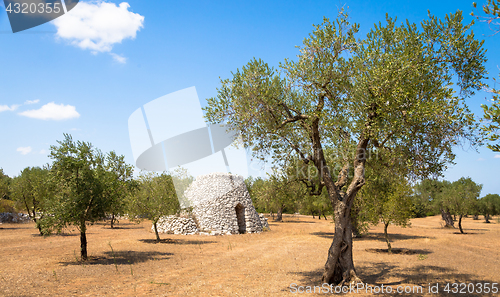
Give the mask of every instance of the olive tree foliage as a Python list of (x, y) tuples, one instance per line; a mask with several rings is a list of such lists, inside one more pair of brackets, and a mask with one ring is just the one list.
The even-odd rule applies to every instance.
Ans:
[(416, 200), (422, 202), (423, 206), (427, 205), (430, 211), (432, 209), (441, 214), (444, 224), (444, 228), (455, 228), (453, 220), (449, 203), (446, 203), (446, 196), (449, 191), (448, 188), (452, 187), (450, 181), (440, 181), (436, 179), (423, 179), (419, 184), (415, 185), (415, 189), (414, 194), (416, 196)]
[(495, 215), (499, 215), (500, 213), (500, 195), (496, 194), (489, 194), (484, 197), (478, 200), (478, 205), (479, 213), (483, 214), (485, 219), (485, 223), (490, 223), (490, 217)]
[[(483, 4), (482, 8), (484, 15), (476, 14), (472, 11), (471, 15), (476, 17), (478, 20), (486, 22), (490, 27), (490, 28), (496, 35), (500, 30), (500, 8), (499, 6), (500, 2), (497, 0), (487, 0), (487, 4)], [(473, 2), (474, 8), (477, 8), (477, 3)]]
[(465, 215), (472, 214), (476, 205), (482, 188), (482, 184), (477, 184), (470, 178), (465, 178), (463, 177), (458, 180), (450, 184), (445, 190), (443, 194), (443, 204), (445, 204), (453, 215), (459, 216), (458, 225), (461, 233), (464, 233), (462, 226), (462, 220)]
[[(490, 106), (483, 104), (481, 106), (484, 112), (483, 120), (485, 124), (482, 128), (485, 140), (489, 142), (486, 146), (494, 152), (500, 152), (500, 90), (498, 89), (486, 87), (487, 90), (493, 94)], [(489, 0), (481, 7), (485, 15), (477, 14), (473, 12), (471, 14), (481, 21), (487, 22), (494, 34), (494, 35), (500, 32), (500, 9), (498, 0)], [(477, 9), (477, 5), (474, 1), (473, 6)]]
[[(206, 116), (211, 123), (225, 122), (241, 132), (244, 144), (252, 150), (254, 156), (264, 159), (270, 155), (277, 166), (284, 163), (292, 156), (298, 158), (305, 164), (316, 166), (319, 173), (318, 181), (304, 179), (312, 194), (320, 194), (325, 187), (335, 214), (335, 233), (323, 274), (323, 283), (342, 284), (348, 281), (359, 281), (352, 258), (352, 229), (350, 211), (356, 196), (365, 183), (364, 175), (368, 152), (374, 150), (391, 157), (391, 166), (407, 176), (426, 176), (440, 173), (455, 158), (451, 148), (465, 138), (474, 138), (469, 128), (475, 123), (463, 99), (478, 90), (485, 74), (482, 42), (476, 40), (468, 25), (464, 25), (461, 12), (449, 15), (442, 21), (432, 16), (422, 22), (420, 27), (412, 23), (397, 24), (395, 19), (387, 17), (385, 23), (378, 23), (364, 39), (356, 40), (359, 25), (349, 23), (347, 13), (341, 12), (336, 20), (324, 19), (304, 41), (297, 59), (286, 59), (280, 66), (280, 73), (258, 58), (232, 73), (232, 78), (222, 80), (216, 97), (207, 99)], [(328, 163), (324, 153), (327, 148), (337, 153), (332, 163)], [(456, 82), (461, 91), (457, 95), (451, 86)]]
[(139, 221), (144, 218), (151, 220), (155, 231), (156, 241), (160, 241), (157, 225), (160, 218), (167, 215), (172, 215), (178, 213), (180, 210), (180, 205), (176, 193), (172, 177), (171, 175), (165, 173), (159, 174), (152, 172), (141, 172), (138, 181), (139, 184), (137, 190), (131, 193), (128, 197), (128, 213), (131, 219)]
[(314, 218), (317, 213), (318, 218), (319, 220), (323, 216), (324, 219), (327, 220), (327, 215), (333, 214), (331, 210), (332, 210), (331, 204), (326, 189), (324, 189), (320, 195), (310, 195), (308, 192), (303, 195), (304, 197), (301, 201), (300, 206), (301, 204), (301, 212), (305, 214), (311, 214)]
[(361, 212), (363, 217), (374, 225), (377, 225), (380, 221), (384, 226), (384, 235), (388, 248), (388, 252), (392, 254), (392, 248), (387, 230), (389, 225), (392, 224), (405, 227), (410, 225), (410, 219), (413, 214), (413, 203), (412, 198), (413, 188), (407, 179), (403, 176), (397, 175), (383, 167), (379, 168), (369, 167), (366, 176), (366, 184), (359, 194), (362, 199), (362, 208)]
[(4, 174), (3, 170), (4, 169), (0, 168), (0, 199), (8, 199), (10, 198), (9, 195), (10, 194), (9, 187), (11, 180), (11, 179), (8, 175)]
[(492, 102), (491, 107), (483, 104), (482, 106), (484, 113), (484, 120), (488, 123), (483, 127), (482, 127), (486, 140), (490, 142), (487, 145), (488, 148), (495, 152), (500, 152), (500, 142), (499, 144), (500, 136), (500, 96), (500, 90), (492, 90), (496, 94), (491, 100)]
[(12, 198), (16, 203), (16, 208), (21, 209), (25, 209), (29, 216), (35, 223), (41, 236), (43, 233), (41, 222), (46, 214), (48, 201), (55, 195), (55, 188), (50, 176), (50, 167), (47, 166), (43, 168), (37, 167), (28, 167), (22, 170), (21, 174), (13, 179), (11, 185), (11, 193)]
[(108, 212), (111, 216), (110, 228), (114, 228), (114, 224), (116, 220), (116, 216), (126, 214), (126, 198), (129, 192), (134, 188), (135, 184), (133, 178), (133, 166), (126, 163), (123, 155), (119, 156), (113, 151), (110, 151), (106, 157), (106, 164), (105, 168), (107, 173), (105, 178), (106, 187), (104, 188), (105, 194), (110, 202), (110, 208)]
[(250, 186), (250, 194), (257, 209), (271, 213), (274, 219), (274, 214), (276, 214), (275, 220), (279, 222), (283, 221), (283, 213), (285, 210), (295, 212), (303, 199), (305, 191), (303, 186), (286, 173), (278, 171), (273, 171), (268, 177), (267, 179), (257, 178), (258, 179), (247, 180), (247, 182)]
[(56, 188), (56, 194), (47, 202), (47, 212), (51, 216), (46, 216), (42, 221), (42, 230), (45, 235), (49, 234), (55, 230), (59, 232), (67, 226), (72, 225), (80, 231), (80, 243), (81, 259), (84, 261), (88, 259), (87, 252), (87, 240), (86, 236), (87, 224), (92, 224), (104, 218), (111, 209), (113, 202), (109, 195), (109, 188), (111, 176), (117, 179), (117, 175), (111, 174), (112, 166), (108, 163), (111, 155), (106, 156), (89, 142), (74, 141), (71, 135), (64, 133), (64, 141), (57, 141), (58, 145), (50, 147), (50, 157), (53, 161), (50, 172), (51, 178)]

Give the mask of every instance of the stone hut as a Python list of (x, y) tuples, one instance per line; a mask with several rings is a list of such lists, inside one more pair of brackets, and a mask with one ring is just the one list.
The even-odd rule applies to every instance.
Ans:
[[(197, 178), (184, 193), (192, 208), (192, 219), (197, 227), (195, 231), (193, 228), (193, 222), (180, 223), (181, 219), (184, 222), (185, 218), (169, 216), (159, 222), (159, 231), (167, 233), (182, 234), (207, 234), (212, 235), (253, 233), (263, 231), (263, 226), (268, 228), (267, 219), (257, 213), (254, 207), (248, 191), (244, 182), (243, 177), (226, 173), (213, 173), (199, 176)], [(186, 224), (190, 224), (190, 228), (185, 227)]]

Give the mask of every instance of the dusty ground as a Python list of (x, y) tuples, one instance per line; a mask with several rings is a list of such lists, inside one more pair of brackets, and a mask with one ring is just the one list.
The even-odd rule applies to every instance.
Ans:
[[(271, 223), (271, 231), (263, 233), (213, 237), (199, 236), (163, 235), (164, 242), (156, 244), (148, 222), (139, 225), (125, 221), (120, 222), (117, 229), (110, 229), (108, 224), (101, 223), (90, 227), (87, 237), (90, 262), (79, 263), (79, 237), (76, 232), (69, 230), (64, 234), (44, 238), (39, 236), (33, 224), (0, 224), (0, 296), (301, 296), (322, 296), (326, 294), (293, 294), (300, 289), (307, 290), (309, 286), (320, 285), (321, 273), (332, 238), (333, 226), (330, 220), (319, 220), (304, 216), (285, 216), (285, 223)], [(441, 229), (439, 216), (421, 219), (412, 219), (412, 228), (389, 227), (393, 248), (403, 252), (390, 255), (376, 250), (386, 249), (381, 226), (373, 227), (367, 237), (354, 240), (354, 261), (361, 278), (377, 292), (383, 284), (385, 293), (390, 285), (395, 293), (398, 286), (408, 291), (417, 290), (415, 286), (421, 286), (425, 296), (448, 296), (443, 290), (446, 283), (500, 283), (500, 224), (496, 218), (489, 224), (467, 218), (463, 224), (467, 235), (456, 234), (457, 230)], [(429, 282), (432, 286), (439, 285), (440, 294), (428, 294)], [(389, 296), (423, 296), (418, 293), (402, 294), (383, 294)], [(354, 296), (371, 296), (376, 294), (360, 290)], [(481, 296), (485, 295), (465, 293), (460, 296)]]

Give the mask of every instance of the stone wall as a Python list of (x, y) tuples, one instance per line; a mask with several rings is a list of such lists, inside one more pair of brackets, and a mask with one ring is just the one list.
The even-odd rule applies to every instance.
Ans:
[(0, 223), (24, 223), (29, 222), (31, 221), (30, 217), (26, 214), (22, 213), (17, 213), (3, 212), (5, 213), (0, 213)]
[[(182, 217), (173, 215), (161, 217), (157, 223), (157, 228), (159, 233), (177, 234), (192, 235), (199, 233), (196, 223), (192, 218)], [(154, 233), (154, 226), (152, 226), (152, 230)]]

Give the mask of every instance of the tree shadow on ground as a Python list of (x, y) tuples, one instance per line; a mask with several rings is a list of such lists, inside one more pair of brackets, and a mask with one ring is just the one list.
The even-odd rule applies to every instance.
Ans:
[[(392, 248), (391, 251), (392, 254), (415, 255), (414, 254), (422, 255), (426, 255), (432, 253), (432, 251), (420, 249), (416, 249), (398, 248)], [(388, 249), (375, 249), (372, 248), (368, 249), (364, 249), (368, 252), (375, 253), (383, 253), (388, 254)]]
[(66, 262), (60, 262), (63, 266), (76, 265), (116, 265), (133, 264), (145, 262), (151, 260), (163, 260), (168, 258), (174, 254), (154, 251), (108, 251), (104, 252), (105, 256), (90, 256), (88, 260), (84, 262), (78, 260)]
[[(389, 233), (389, 238), (392, 240), (400, 240), (419, 239), (419, 238), (423, 239), (427, 238), (432, 239), (436, 239), (436, 237), (426, 236), (410, 235), (393, 233)], [(359, 237), (353, 238), (354, 241), (375, 240), (377, 240), (385, 242), (385, 237), (384, 233), (381, 233), (371, 232), (367, 234), (366, 234), (361, 237)], [(331, 232), (314, 232), (309, 234), (314, 235), (321, 237), (331, 239), (333, 239), (335, 233)]]
[[(41, 233), (34, 233), (30, 235), (33, 237), (40, 237), (44, 238), (57, 237), (69, 237), (80, 236), (80, 234), (78, 233), (60, 232), (62, 233), (53, 233), (49, 235), (45, 236), (40, 234)], [(92, 234), (87, 232), (86, 234)], [(35, 228), (34, 230), (36, 230)]]
[(12, 230), (17, 229), (19, 228), (5, 227), (0, 227), (0, 230), (3, 230), (1, 229), (6, 230)]
[(159, 242), (154, 239), (140, 239), (139, 241), (150, 244), (177, 244), (181, 245), (192, 244), (203, 244), (216, 243), (216, 241), (204, 240), (188, 240), (178, 239), (164, 238), (166, 239), (161, 239)]
[[(360, 278), (364, 283), (364, 287), (360, 288), (356, 293), (370, 294), (378, 296), (420, 296), (427, 294), (434, 296), (494, 296), (494, 294), (489, 294), (479, 293), (476, 288), (475, 291), (467, 291), (467, 287), (460, 287), (461, 283), (466, 284), (489, 283), (491, 289), (491, 284), (497, 281), (483, 279), (471, 274), (461, 273), (456, 270), (444, 267), (429, 265), (420, 265), (410, 270), (406, 270), (398, 266), (387, 263), (380, 262), (378, 263), (368, 263), (356, 266), (356, 270)], [(320, 289), (323, 269), (322, 268), (309, 271), (292, 272), (291, 274), (300, 278), (293, 277), (290, 283), (299, 286), (317, 286), (317, 293)], [(392, 289), (392, 293), (376, 291), (381, 289), (382, 283), (386, 289), (389, 285)], [(429, 293), (429, 285), (434, 288), (438, 283), (438, 291)], [(397, 293), (398, 286), (403, 289), (412, 290), (412, 292), (407, 292)], [(456, 293), (454, 291), (453, 283), (458, 283), (458, 289)], [(450, 283), (449, 292), (444, 290), (447, 283)], [(290, 287), (286, 287), (283, 291), (290, 291)], [(385, 279), (398, 279), (390, 282)], [(340, 295), (349, 295), (347, 294), (337, 294)], [(371, 290), (368, 286), (372, 286)]]
[(116, 226), (116, 225), (112, 228), (108, 225), (109, 226), (104, 226), (102, 227), (108, 229), (112, 230), (131, 229), (144, 229), (144, 227), (140, 226), (134, 226), (136, 225), (127, 226), (126, 224), (124, 225), (120, 225)]
[(459, 232), (461, 231), (455, 232), (453, 232), (453, 234), (457, 234), (461, 235), (459, 234), (466, 235), (471, 235), (480, 234), (484, 234), (484, 232), (468, 232), (464, 230), (464, 233)]
[[(313, 224), (317, 222), (306, 221), (296, 220), (289, 220), (285, 219), (281, 222), (284, 223), (306, 223)], [(275, 222), (277, 221), (272, 221)]]

